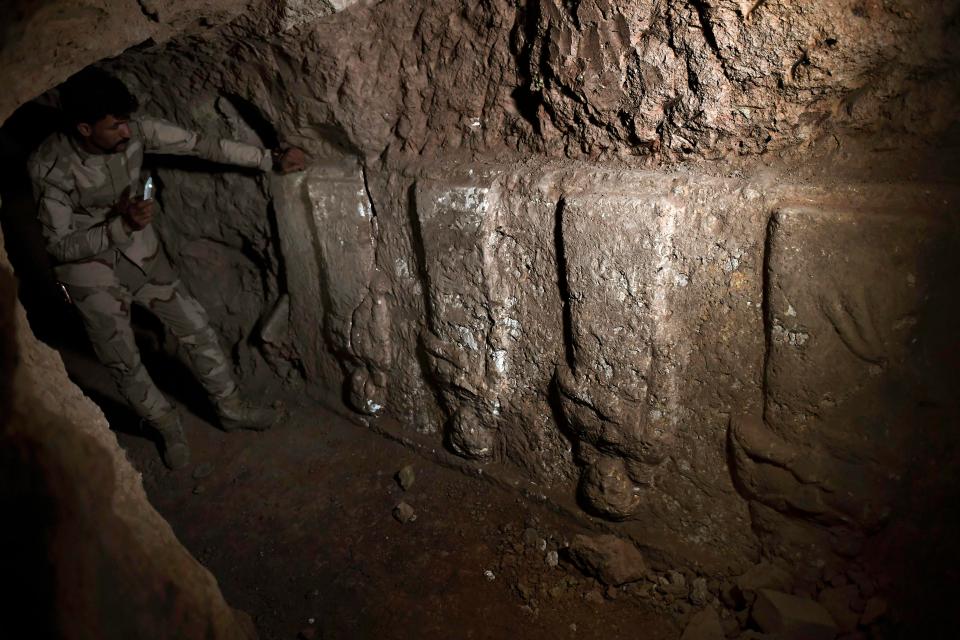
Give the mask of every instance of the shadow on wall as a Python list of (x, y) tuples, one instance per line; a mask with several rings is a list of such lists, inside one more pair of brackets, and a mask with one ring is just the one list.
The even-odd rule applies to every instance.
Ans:
[(955, 230), (939, 216), (915, 212), (874, 213), (832, 209), (783, 208), (774, 214), (768, 232), (765, 267), (765, 311), (767, 342), (763, 414), (734, 417), (730, 431), (731, 466), (738, 489), (749, 502), (753, 525), (769, 555), (807, 560), (796, 564), (801, 579), (816, 581), (824, 569), (872, 576), (876, 587), (894, 600), (896, 611), (889, 621), (896, 633), (946, 638), (955, 623), (929, 614), (950, 610), (958, 563), (957, 463), (960, 438), (956, 430), (960, 373), (956, 319), (960, 311), (954, 274), (959, 270)]
[(0, 129), (0, 194), (3, 204), (0, 218), (8, 254), (19, 281), (19, 296), (27, 311), (30, 323), (38, 337), (48, 343), (57, 344), (62, 341), (77, 344), (84, 334), (79, 318), (65, 301), (53, 275), (36, 213), (36, 203), (27, 169), (27, 159), (46, 137), (63, 127), (58, 110), (34, 100), (16, 111)]

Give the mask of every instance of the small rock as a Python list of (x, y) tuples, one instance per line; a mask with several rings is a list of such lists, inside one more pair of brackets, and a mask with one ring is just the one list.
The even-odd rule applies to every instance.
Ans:
[(588, 592), (584, 595), (584, 600), (589, 603), (599, 605), (604, 603), (604, 598), (601, 592), (595, 589)]
[(398, 471), (395, 477), (401, 488), (405, 491), (409, 490), (415, 481), (415, 473), (412, 465), (407, 465)]
[(710, 594), (707, 587), (707, 582), (705, 578), (699, 577), (692, 581), (689, 597), (691, 603), (697, 606), (703, 606), (710, 600)]
[(614, 600), (618, 597), (620, 592), (617, 588), (612, 586), (608, 586), (604, 593), (605, 597), (609, 600)]
[(559, 553), (555, 550), (550, 550), (546, 555), (545, 560), (547, 565), (551, 568), (556, 568), (559, 563)]
[(605, 585), (617, 586), (642, 579), (647, 573), (647, 568), (643, 556), (633, 544), (612, 535), (604, 535), (593, 537), (578, 534), (573, 540), (569, 549), (572, 562), (584, 573), (594, 576)]
[(405, 524), (406, 523), (412, 522), (417, 518), (413, 507), (405, 502), (399, 502), (393, 510), (393, 517), (398, 521)]
[(865, 604), (864, 610), (859, 623), (864, 626), (868, 626), (874, 623), (886, 613), (888, 608), (886, 601), (878, 597), (871, 597)]
[(725, 634), (719, 616), (713, 607), (706, 607), (692, 616), (681, 637), (681, 640), (724, 640)]
[(688, 587), (684, 575), (678, 571), (672, 570), (668, 574), (668, 579), (661, 581), (661, 590), (668, 594), (676, 596), (686, 596), (688, 592)]
[(193, 488), (192, 493), (195, 495), (199, 495), (205, 492), (205, 485), (201, 484), (198, 484)]
[(143, 13), (152, 20), (156, 22), (159, 21), (159, 9), (157, 0), (139, 0), (139, 4)]
[(496, 578), (495, 573), (491, 570), (488, 569), (484, 571), (484, 577), (489, 581), (494, 581)]
[(801, 598), (781, 592), (768, 589), (758, 589), (757, 598), (753, 606), (751, 617), (760, 629), (767, 633), (775, 633), (784, 640), (833, 640), (837, 634), (837, 626), (826, 609), (814, 601)]

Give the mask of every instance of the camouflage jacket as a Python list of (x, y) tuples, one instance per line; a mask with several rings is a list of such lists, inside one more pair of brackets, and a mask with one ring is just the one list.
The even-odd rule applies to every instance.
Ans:
[(132, 197), (141, 191), (140, 175), (144, 153), (187, 155), (238, 166), (268, 170), (272, 163), (270, 152), (249, 144), (204, 137), (162, 120), (143, 117), (130, 121), (131, 138), (124, 151), (110, 154), (91, 154), (84, 151), (73, 137), (61, 133), (50, 136), (29, 159), (29, 169), (39, 206), (38, 213), (48, 252), (53, 257), (57, 279), (67, 284), (86, 286), (103, 286), (117, 283), (114, 269), (121, 253), (147, 272), (162, 250), (153, 225), (128, 234), (119, 216), (110, 216), (112, 208), (128, 186)]

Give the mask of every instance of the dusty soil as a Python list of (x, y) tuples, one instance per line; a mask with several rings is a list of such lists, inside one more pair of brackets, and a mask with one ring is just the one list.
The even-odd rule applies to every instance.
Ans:
[[(583, 530), (566, 518), (490, 484), (440, 466), (317, 405), (289, 396), (284, 399), (289, 417), (269, 433), (225, 434), (184, 407), (186, 430), (194, 456), (187, 469), (171, 473), (161, 465), (154, 442), (136, 431), (136, 420), (115, 402), (105, 372), (86, 355), (66, 352), (67, 367), (104, 408), (134, 466), (142, 472), (148, 496), (185, 545), (216, 576), (229, 603), (252, 614), (263, 638), (321, 637), (326, 638), (629, 638), (641, 631), (647, 639), (677, 638), (680, 626), (670, 611), (655, 609), (655, 602), (641, 596), (648, 582), (609, 590), (566, 563), (561, 548), (559, 566), (549, 567), (546, 556)], [(202, 404), (191, 392), (189, 377), (148, 362), (158, 379), (188, 381), (173, 394), (204, 415)], [(403, 525), (394, 518), (391, 511), (402, 500), (414, 507), (417, 519)], [(394, 474), (411, 463), (417, 479), (405, 492)], [(260, 390), (267, 397), (278, 397), (268, 390)]]

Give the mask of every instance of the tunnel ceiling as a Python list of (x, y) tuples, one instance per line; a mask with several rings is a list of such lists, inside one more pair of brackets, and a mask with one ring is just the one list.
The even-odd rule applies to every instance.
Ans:
[[(74, 2), (20, 3), (7, 30), (1, 62), (15, 83), (0, 107), (2, 117), (81, 67), (135, 45), (154, 55), (155, 76), (165, 77), (164, 63), (178, 47), (190, 47), (194, 71), (257, 104), (280, 131), (306, 145), (332, 135), (365, 157), (394, 153), (510, 151), (594, 159), (677, 161), (800, 153), (841, 146), (849, 156), (876, 149), (941, 145), (954, 138), (953, 109), (957, 96), (957, 2), (911, 4), (897, 0), (852, 0), (817, 3), (816, 7), (776, 1), (698, 0), (485, 2), (462, 10), (450, 3), (253, 2), (170, 2), (143, 0), (116, 4)], [(171, 49), (156, 46), (179, 34)]]

